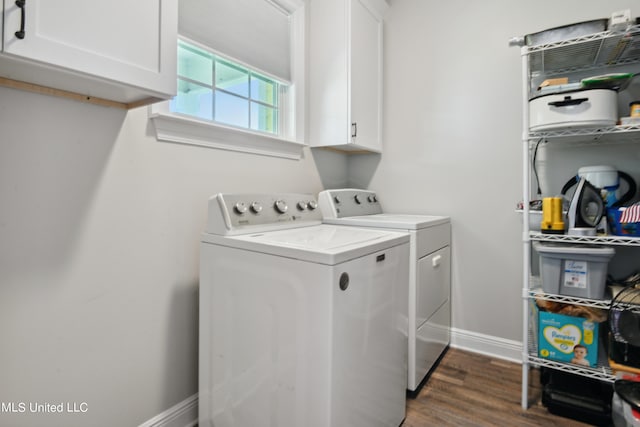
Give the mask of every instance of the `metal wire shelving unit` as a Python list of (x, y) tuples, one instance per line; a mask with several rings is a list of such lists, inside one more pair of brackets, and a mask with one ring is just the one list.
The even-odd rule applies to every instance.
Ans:
[[(531, 195), (531, 146), (539, 141), (554, 142), (570, 145), (640, 143), (640, 125), (623, 125), (601, 128), (569, 128), (538, 132), (529, 132), (529, 101), (542, 81), (555, 76), (570, 75), (575, 79), (581, 79), (597, 73), (601, 74), (617, 72), (640, 72), (640, 25), (634, 25), (621, 32), (603, 32), (573, 39), (535, 46), (524, 46), (524, 37), (511, 39), (510, 44), (520, 46), (522, 62), (522, 97), (523, 101), (522, 134), (523, 200), (528, 201)], [(577, 244), (603, 245), (640, 246), (640, 238), (620, 236), (584, 236), (548, 235), (530, 231), (528, 222), (530, 208), (528, 203), (523, 203), (523, 317), (522, 388), (521, 403), (523, 408), (528, 408), (529, 366), (542, 366), (610, 382), (615, 378), (606, 359), (600, 360), (598, 366), (586, 367), (544, 359), (538, 356), (536, 335), (534, 331), (537, 327), (531, 306), (534, 299), (542, 299), (609, 310), (610, 301), (579, 298), (544, 293), (540, 288), (539, 278), (531, 277), (531, 241), (540, 241)]]

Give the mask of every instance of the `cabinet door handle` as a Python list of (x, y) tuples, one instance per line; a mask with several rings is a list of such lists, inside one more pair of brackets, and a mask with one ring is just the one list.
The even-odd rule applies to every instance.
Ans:
[(352, 128), (352, 137), (356, 137), (357, 135), (357, 123), (355, 122), (351, 124)]
[(580, 98), (572, 99), (571, 96), (565, 96), (563, 100), (559, 101), (549, 102), (548, 105), (558, 107), (577, 105), (578, 105), (584, 102), (588, 101), (589, 98)]
[(17, 7), (21, 9), (21, 21), (20, 30), (14, 33), (17, 39), (24, 39), (25, 35), (25, 7), (26, 0), (16, 0), (15, 3)]

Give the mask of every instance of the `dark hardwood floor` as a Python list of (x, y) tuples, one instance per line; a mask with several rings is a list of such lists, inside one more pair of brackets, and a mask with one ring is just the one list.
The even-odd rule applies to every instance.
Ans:
[(506, 427), (553, 426), (576, 427), (589, 425), (570, 419), (550, 414), (540, 402), (541, 390), (539, 386), (539, 376), (534, 369), (530, 374), (529, 398), (530, 404), (529, 409), (525, 410), (521, 408), (521, 366), (522, 365), (456, 349), (449, 349), (416, 398), (407, 400), (407, 415), (402, 427), (447, 426), (469, 426)]

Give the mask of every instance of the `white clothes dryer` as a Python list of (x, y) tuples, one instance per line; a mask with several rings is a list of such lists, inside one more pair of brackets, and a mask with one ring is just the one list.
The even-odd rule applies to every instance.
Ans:
[(450, 295), (451, 279), (450, 257), (451, 231), (450, 218), (446, 216), (414, 215), (384, 213), (378, 198), (374, 191), (355, 189), (336, 189), (319, 192), (318, 200), (323, 216), (323, 223), (362, 227), (371, 229), (403, 231), (410, 235), (410, 252), (407, 332), (408, 340), (408, 390), (415, 392), (432, 371), (450, 343), (451, 317), (451, 299)]
[(201, 240), (199, 383), (199, 425), (222, 427), (347, 427), (398, 426), (404, 421), (406, 401), (406, 340), (401, 322), (406, 316), (406, 308), (409, 256), (409, 237), (404, 233), (322, 224), (316, 199), (311, 195), (288, 194), (218, 194), (210, 199), (207, 230)]

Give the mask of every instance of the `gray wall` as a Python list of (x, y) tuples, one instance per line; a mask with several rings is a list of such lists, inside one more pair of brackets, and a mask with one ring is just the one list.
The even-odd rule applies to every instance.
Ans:
[(322, 150), (306, 150), (304, 159), (296, 161), (159, 142), (151, 135), (145, 107), (126, 112), (0, 88), (0, 322), (5, 327), (0, 355), (0, 402), (51, 403), (88, 402), (88, 413), (76, 415), (0, 414), (0, 426), (136, 426), (197, 392), (198, 240), (204, 227), (208, 196), (220, 191), (283, 191), (316, 193), (322, 189), (347, 186), (375, 188), (389, 211), (443, 214), (453, 217), (453, 319), (456, 329), (519, 342), (521, 322), (521, 232), (514, 206), (520, 198), (521, 76), (519, 50), (507, 47), (508, 38), (563, 24), (607, 16), (615, 10), (638, 6), (634, 0), (539, 2), (392, 0), (385, 36), (385, 143), (383, 155), (344, 155)]
[(146, 107), (126, 112), (0, 88), (0, 321), (4, 331), (0, 354), (0, 402), (33, 403), (87, 402), (89, 411), (83, 414), (55, 415), (0, 413), (1, 426), (136, 426), (197, 392), (197, 366), (199, 235), (204, 228), (208, 197), (216, 192), (273, 191), (318, 193), (323, 187), (318, 170), (325, 172), (327, 182), (337, 186), (346, 185), (346, 159), (337, 153), (305, 151), (301, 161), (274, 158), (155, 141), (150, 130)]
[[(349, 180), (353, 187), (369, 187), (377, 191), (385, 208), (390, 211), (442, 214), (452, 216), (453, 298), (453, 326), (459, 330), (506, 340), (521, 341), (522, 253), (520, 219), (514, 211), (521, 198), (521, 122), (522, 106), (520, 49), (507, 46), (510, 38), (566, 24), (607, 17), (614, 11), (630, 8), (634, 17), (640, 13), (636, 0), (613, 0), (608, 2), (575, 0), (526, 2), (505, 0), (478, 1), (456, 0), (449, 1), (391, 0), (385, 31), (385, 92), (384, 151), (382, 156), (353, 156), (349, 158)], [(567, 163), (565, 180), (575, 171), (575, 162)], [(572, 153), (556, 159), (555, 165), (571, 161)], [(635, 147), (635, 163), (637, 168), (639, 156)]]

